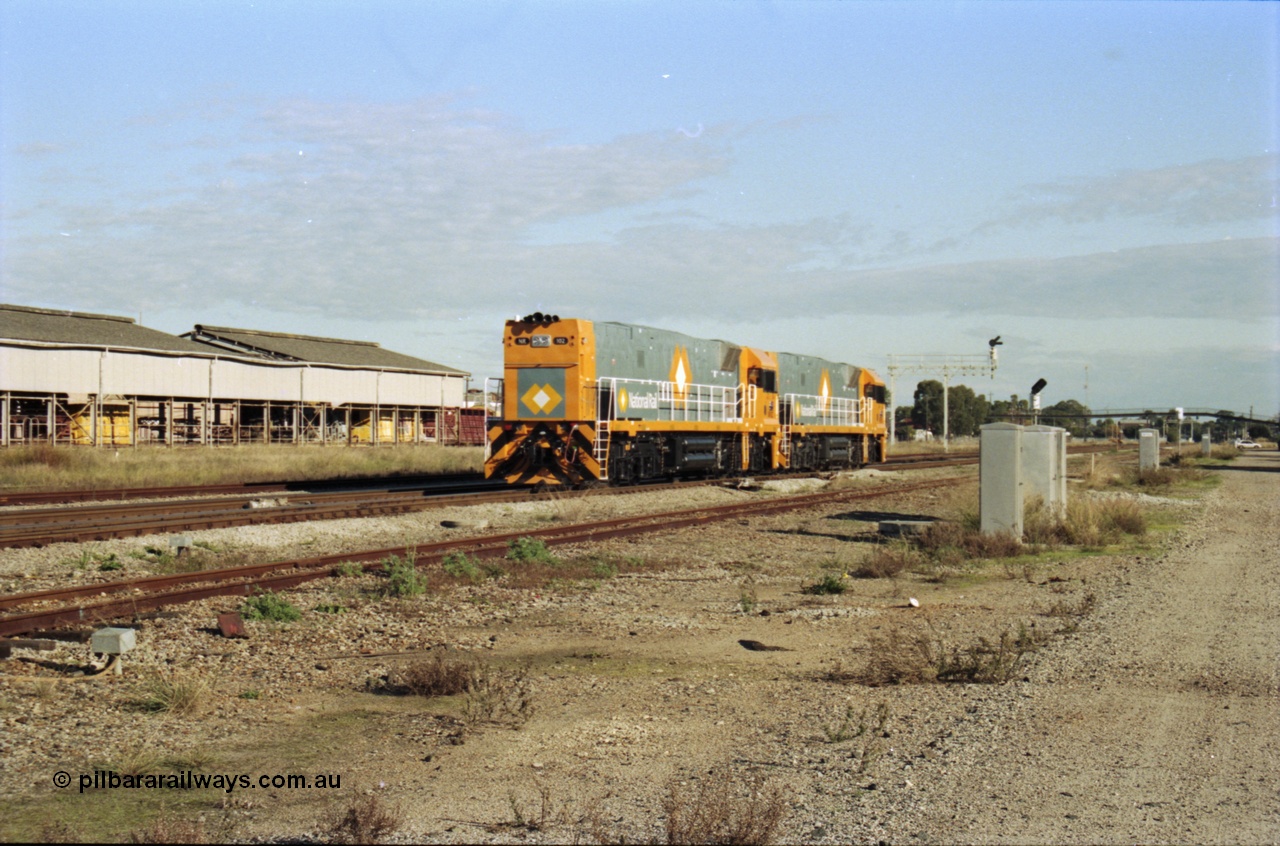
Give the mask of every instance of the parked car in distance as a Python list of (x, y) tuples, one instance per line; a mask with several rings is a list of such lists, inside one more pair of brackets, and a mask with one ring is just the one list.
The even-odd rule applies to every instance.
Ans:
[(1237, 439), (1234, 443), (1235, 447), (1239, 449), (1261, 449), (1261, 446), (1257, 443), (1248, 439)]

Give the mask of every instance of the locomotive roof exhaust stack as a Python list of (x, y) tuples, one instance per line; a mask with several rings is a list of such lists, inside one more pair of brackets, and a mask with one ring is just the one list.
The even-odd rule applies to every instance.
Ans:
[(554, 315), (544, 314), (540, 312), (536, 312), (521, 319), (520, 322), (538, 324), (549, 324), (559, 322), (560, 319), (558, 315)]

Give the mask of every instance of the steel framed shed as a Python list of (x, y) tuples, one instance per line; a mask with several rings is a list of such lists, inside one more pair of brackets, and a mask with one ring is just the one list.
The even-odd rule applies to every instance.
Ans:
[[(381, 349), (377, 344), (242, 330), (222, 330), (217, 336), (201, 327), (181, 338), (146, 328), (125, 317), (0, 305), (0, 446), (37, 443), (109, 446), (286, 443), (344, 444), (457, 443), (465, 441), (467, 372)], [(256, 347), (233, 336), (256, 339)]]

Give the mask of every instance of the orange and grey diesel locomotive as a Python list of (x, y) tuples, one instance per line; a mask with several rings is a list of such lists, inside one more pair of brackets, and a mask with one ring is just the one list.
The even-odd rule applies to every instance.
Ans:
[(636, 325), (561, 318), (540, 313), (505, 323), (501, 417), (488, 422), (485, 476), (519, 484), (577, 485), (595, 480), (618, 484), (670, 477), (850, 468), (884, 460), (886, 437), (885, 386), (871, 370), (808, 356), (772, 352)]

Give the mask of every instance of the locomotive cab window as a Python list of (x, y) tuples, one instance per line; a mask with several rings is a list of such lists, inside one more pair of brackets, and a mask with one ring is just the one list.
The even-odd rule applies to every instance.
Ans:
[(770, 370), (757, 367), (753, 367), (748, 369), (748, 380), (749, 384), (753, 385), (763, 392), (772, 393), (777, 393), (777, 374), (775, 370)]

